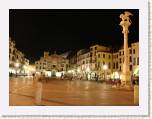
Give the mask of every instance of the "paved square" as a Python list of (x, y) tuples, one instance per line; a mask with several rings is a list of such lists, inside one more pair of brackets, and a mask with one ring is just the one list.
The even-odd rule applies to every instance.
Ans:
[[(120, 89), (114, 89), (113, 90), (112, 85), (99, 82), (91, 81), (86, 81), (78, 80), (72, 81), (68, 80), (50, 79), (50, 80), (46, 82), (44, 80), (41, 84), (42, 88), (42, 98), (41, 105), (46, 106), (129, 106), (134, 105), (134, 100), (133, 91), (131, 91)], [(36, 93), (39, 87), (37, 81), (30, 79), (26, 79), (22, 78), (20, 79), (10, 79), (9, 100), (9, 105), (12, 106), (36, 106)]]

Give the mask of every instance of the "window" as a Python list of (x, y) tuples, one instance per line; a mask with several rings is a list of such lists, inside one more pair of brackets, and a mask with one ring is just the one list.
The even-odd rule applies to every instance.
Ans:
[(66, 64), (66, 69), (68, 66), (68, 64)]
[(116, 62), (116, 69), (118, 69), (118, 62)]
[(124, 52), (123, 50), (123, 54), (124, 56)]
[(111, 67), (111, 63), (109, 61), (109, 70)]
[(132, 65), (130, 65), (130, 71), (132, 71)]
[(105, 65), (105, 62), (103, 62), (103, 65)]
[(98, 54), (98, 58), (100, 58), (100, 54)]
[(133, 62), (134, 60), (133, 65), (136, 65), (136, 58), (134, 58)]
[(135, 49), (133, 49), (133, 54), (135, 54)]
[(111, 58), (110, 54), (109, 56), (109, 60)]
[(92, 57), (92, 53), (90, 53), (90, 57)]
[(121, 52), (119, 52), (119, 56), (121, 56)]
[(139, 65), (139, 57), (137, 57), (137, 65)]
[(131, 48), (129, 51), (130, 55), (132, 52)]
[(120, 67), (120, 72), (121, 70), (121, 65)]
[(105, 58), (105, 54), (103, 54), (103, 58)]
[(121, 63), (121, 57), (119, 60), (119, 63)]
[(115, 70), (115, 63), (113, 63), (113, 67)]
[(15, 54), (15, 49), (13, 52), (14, 56)]
[(13, 55), (12, 57), (12, 61), (15, 61), (15, 57)]
[(98, 47), (95, 47), (95, 51), (97, 48)]
[(130, 62), (132, 62), (132, 57), (130, 55)]
[(98, 68), (100, 68), (100, 62), (98, 62)]

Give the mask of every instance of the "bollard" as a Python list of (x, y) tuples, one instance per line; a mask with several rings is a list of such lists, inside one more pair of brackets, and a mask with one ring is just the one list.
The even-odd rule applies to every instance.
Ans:
[(139, 85), (135, 84), (137, 85), (134, 85), (134, 103), (135, 105), (139, 105)]
[(41, 106), (39, 105), (43, 105), (41, 104), (42, 100), (42, 81), (40, 80), (39, 79), (36, 83), (36, 96), (35, 97), (36, 105)]

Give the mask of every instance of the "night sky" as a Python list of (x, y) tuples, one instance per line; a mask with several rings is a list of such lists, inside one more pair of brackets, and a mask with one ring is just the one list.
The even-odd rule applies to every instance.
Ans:
[[(26, 55), (24, 56), (32, 62), (39, 59), (43, 55), (43, 51), (48, 51), (53, 54), (55, 50), (59, 54), (69, 51), (76, 51), (83, 48), (87, 48), (91, 45), (97, 44), (101, 44), (106, 46), (110, 46), (115, 49), (120, 48), (123, 44), (123, 39), (122, 28), (119, 24), (121, 20), (118, 16), (122, 13), (127, 10), (122, 9), (114, 10), (115, 9), (105, 10), (100, 9), (92, 10), (79, 10), (81, 9), (73, 10), (52, 10), (54, 9), (46, 10), (31, 10), (17, 9), (19, 10), (9, 9), (9, 30), (10, 34), (9, 34), (16, 43), (16, 47)], [(135, 15), (132, 18), (131, 16), (132, 24), (130, 28), (129, 39), (129, 43), (139, 41), (139, 10), (135, 10), (129, 9), (129, 11)]]

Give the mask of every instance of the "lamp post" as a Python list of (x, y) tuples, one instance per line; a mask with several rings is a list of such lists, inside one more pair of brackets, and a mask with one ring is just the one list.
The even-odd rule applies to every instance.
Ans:
[(105, 75), (107, 68), (108, 70), (108, 66), (105, 64), (104, 66), (103, 64), (104, 76), (104, 81), (106, 79), (105, 77), (106, 73)]
[(86, 70), (87, 74), (87, 81), (89, 78), (88, 77), (90, 70), (90, 68), (88, 66)]
[(130, 16), (134, 15), (133, 14), (127, 11), (125, 11), (124, 14), (121, 14), (120, 17), (122, 20), (119, 25), (123, 28), (122, 31), (122, 32), (124, 36), (124, 59), (123, 70), (122, 75), (123, 73), (122, 82), (121, 80), (122, 85), (129, 87), (128, 86), (130, 87), (131, 85), (131, 83), (129, 75), (129, 69), (128, 54), (128, 35), (129, 31), (128, 29), (132, 22), (131, 21), (129, 17)]
[(19, 63), (15, 63), (16, 73), (16, 78), (17, 76), (17, 71), (20, 64)]
[(25, 64), (23, 67), (24, 71), (24, 77), (25, 75), (26, 72), (25, 72), (27, 68)]

